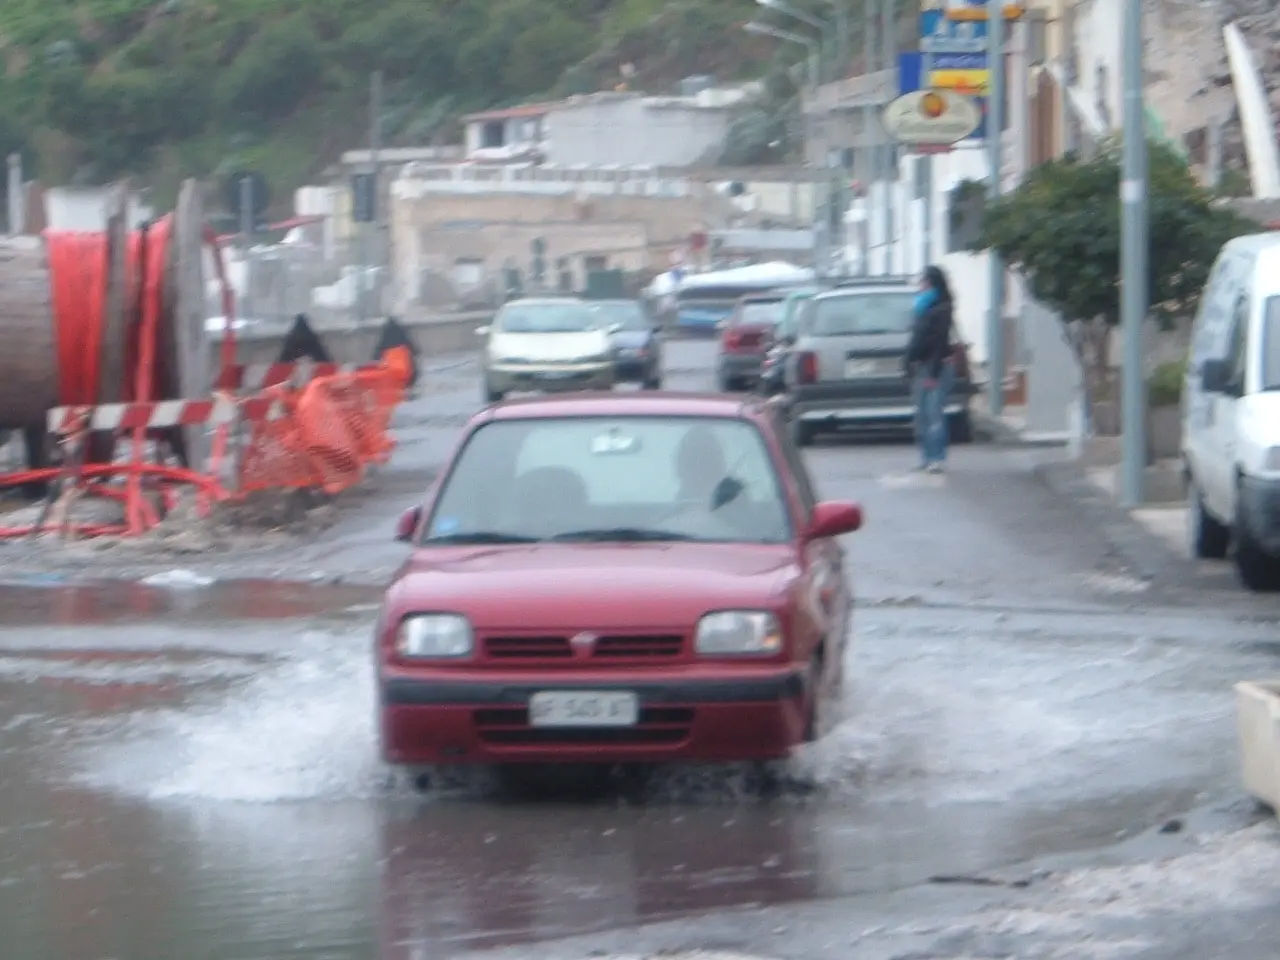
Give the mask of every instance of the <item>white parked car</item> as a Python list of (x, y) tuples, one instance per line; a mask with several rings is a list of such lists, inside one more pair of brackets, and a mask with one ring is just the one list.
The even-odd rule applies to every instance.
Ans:
[(1237, 238), (1224, 246), (1215, 262), (1195, 321), (1184, 391), (1183, 455), (1188, 492), (1191, 551), (1198, 558), (1223, 558), (1231, 551), (1241, 582), (1252, 591), (1280, 591), (1280, 231)]

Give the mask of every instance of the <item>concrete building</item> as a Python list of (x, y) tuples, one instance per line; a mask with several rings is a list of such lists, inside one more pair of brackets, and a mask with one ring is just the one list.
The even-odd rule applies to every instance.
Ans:
[(507, 108), (490, 110), (464, 116), (464, 156), (471, 160), (497, 160), (530, 159), (542, 157), (546, 138), (545, 119), (555, 103), (536, 103)]
[(737, 170), (562, 168), (546, 165), (423, 165), (408, 165), (390, 186), (390, 239), (394, 300), (399, 310), (464, 297), (466, 291), (496, 284), (504, 267), (514, 264), (527, 274), (535, 238), (544, 241), (547, 272), (554, 280), (564, 271), (578, 285), (588, 270), (612, 266), (639, 272), (664, 269), (685, 250), (694, 234), (731, 227), (808, 225), (812, 217), (813, 188), (811, 171), (789, 169)]
[(602, 92), (568, 99), (550, 108), (543, 119), (545, 159), (555, 165), (680, 167), (715, 164), (737, 112), (758, 94), (758, 84), (736, 88), (703, 90), (691, 96), (650, 96), (635, 92)]

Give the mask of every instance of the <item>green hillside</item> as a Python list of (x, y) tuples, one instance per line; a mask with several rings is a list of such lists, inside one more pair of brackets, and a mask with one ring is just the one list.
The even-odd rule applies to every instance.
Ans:
[(279, 198), (366, 136), (368, 75), (379, 68), (386, 76), (384, 126), (387, 144), (430, 144), (455, 140), (457, 116), (467, 110), (613, 86), (627, 62), (638, 70), (633, 85), (657, 92), (688, 73), (714, 73), (721, 81), (759, 74), (779, 52), (775, 42), (748, 35), (736, 27), (759, 10), (753, 0), (5, 0), (0, 16), (0, 151), (22, 150), (29, 166), (48, 183), (103, 182), (126, 174), (155, 187), (163, 200), (182, 176), (214, 174), (242, 164), (263, 169)]

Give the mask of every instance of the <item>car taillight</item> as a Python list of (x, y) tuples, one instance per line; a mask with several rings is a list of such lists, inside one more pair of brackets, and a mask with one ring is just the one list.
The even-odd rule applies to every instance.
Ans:
[(816, 354), (812, 352), (801, 352), (797, 358), (797, 370), (799, 382), (803, 384), (812, 384), (818, 382), (818, 359)]
[(741, 331), (731, 327), (724, 330), (722, 341), (725, 347), (732, 348), (738, 347), (741, 342)]

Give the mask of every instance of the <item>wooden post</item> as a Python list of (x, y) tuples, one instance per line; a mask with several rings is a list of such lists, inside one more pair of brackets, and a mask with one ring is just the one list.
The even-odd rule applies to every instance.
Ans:
[[(173, 292), (171, 306), (176, 346), (179, 396), (194, 399), (209, 397), (214, 377), (210, 370), (205, 328), (206, 316), (205, 282), (203, 273), (204, 223), (201, 190), (197, 181), (190, 179), (182, 184), (175, 212), (168, 289)], [(206, 426), (186, 428), (186, 447), (192, 469), (204, 471), (210, 450), (210, 438)]]

